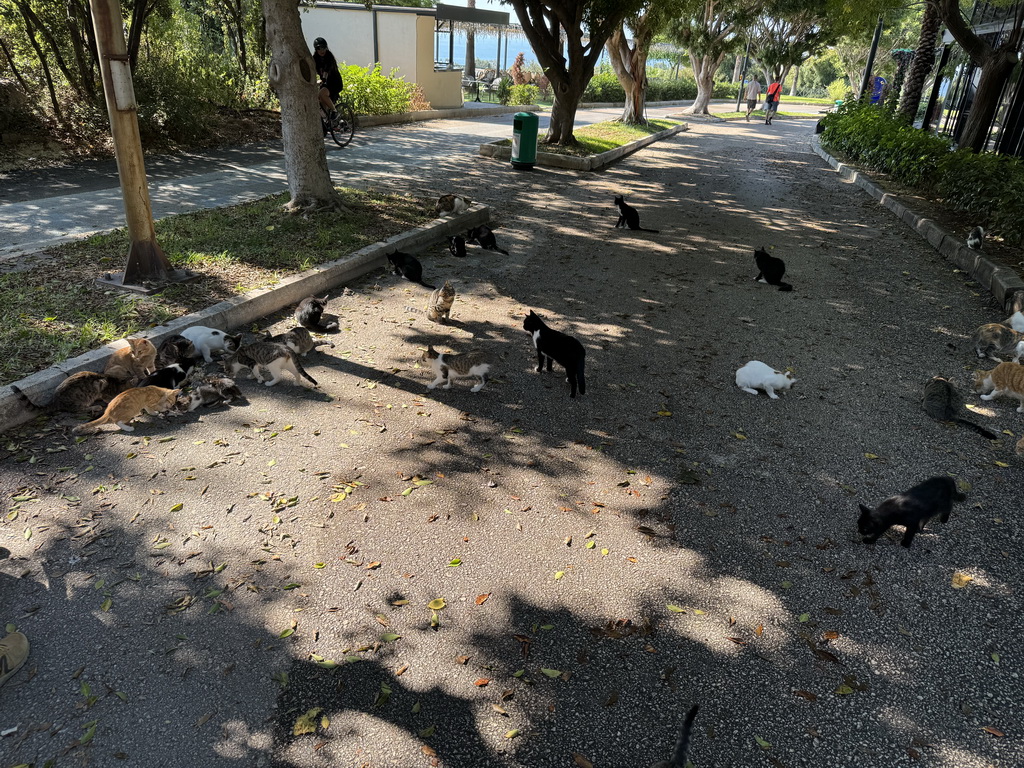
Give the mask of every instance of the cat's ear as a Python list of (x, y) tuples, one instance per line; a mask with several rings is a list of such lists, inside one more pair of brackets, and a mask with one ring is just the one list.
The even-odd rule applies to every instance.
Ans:
[(862, 504), (859, 504), (859, 508), (861, 513), (861, 520), (872, 515), (873, 509), (869, 508)]

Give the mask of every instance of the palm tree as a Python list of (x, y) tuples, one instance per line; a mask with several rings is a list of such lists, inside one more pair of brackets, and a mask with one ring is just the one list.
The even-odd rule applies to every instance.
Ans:
[(899, 107), (898, 114), (909, 123), (916, 118), (926, 78), (933, 67), (935, 47), (941, 25), (941, 19), (937, 6), (931, 3), (926, 3), (921, 23), (921, 29), (918, 45), (907, 77)]

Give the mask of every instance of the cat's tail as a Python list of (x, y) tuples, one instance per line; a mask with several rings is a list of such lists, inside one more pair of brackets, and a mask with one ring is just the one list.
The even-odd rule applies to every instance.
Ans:
[(649, 232), (654, 233), (660, 233), (660, 230), (645, 228), (641, 227), (636, 228), (641, 231)]
[(992, 440), (998, 439), (998, 435), (983, 427), (969, 420), (961, 418), (957, 418), (956, 421), (961, 424), (973, 430), (987, 439)]
[(793, 291), (793, 286), (788, 283), (779, 281), (776, 285), (778, 286), (779, 291), (788, 292)]
[(509, 252), (503, 249), (496, 244), (495, 244), (489, 248), (489, 249), (500, 253), (504, 255), (509, 255)]
[(437, 286), (425, 283), (422, 279), (417, 283), (427, 288), (434, 290), (436, 290)]
[(94, 420), (80, 425), (72, 429), (72, 434), (77, 435), (86, 435), (93, 434), (99, 431), (100, 424), (101, 425), (109, 422), (105, 414)]
[[(333, 321), (324, 324), (300, 321), (301, 325), (308, 330), (321, 333), (324, 333), (338, 330), (339, 326), (337, 322)], [(268, 336), (273, 335), (268, 332)]]
[(33, 402), (18, 386), (12, 384), (11, 389), (20, 402), (29, 410), (42, 410), (48, 406), (39, 404)]
[(578, 391), (580, 395), (585, 395), (586, 387), (584, 369), (584, 362), (581, 360), (574, 372), (574, 376), (576, 381)]
[(292, 361), (294, 362), (296, 369), (302, 376), (310, 381), (314, 386), (319, 387), (318, 383), (303, 367), (297, 355), (292, 354)]
[(687, 761), (692, 730), (694, 720), (699, 710), (699, 705), (695, 704), (688, 712), (684, 720), (676, 746), (672, 756), (670, 765), (674, 768), (685, 768)]

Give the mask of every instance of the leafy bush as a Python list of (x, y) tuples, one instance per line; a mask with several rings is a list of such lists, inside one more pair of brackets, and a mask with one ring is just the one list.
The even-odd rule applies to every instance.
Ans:
[(739, 84), (731, 82), (717, 81), (713, 85), (712, 98), (719, 99), (728, 99), (733, 100), (737, 98), (739, 90)]
[[(510, 70), (510, 74), (514, 85), (522, 85), (527, 83), (524, 75), (525, 54), (521, 52), (518, 53)], [(528, 103), (526, 102), (518, 102), (521, 103)]]
[(985, 153), (980, 154), (964, 149), (954, 151), (948, 138), (925, 133), (875, 105), (860, 100), (846, 102), (834, 113), (823, 117), (822, 145), (831, 152), (840, 153), (874, 170), (887, 174), (900, 183), (937, 195), (955, 209), (971, 213), (1014, 246), (1024, 244), (1024, 166), (1019, 158)]
[(499, 103), (503, 105), (508, 105), (511, 100), (511, 90), (513, 86), (512, 78), (506, 75), (501, 77), (498, 83), (496, 93)]
[[(649, 79), (646, 97), (646, 101), (676, 101), (696, 98), (696, 83), (690, 78), (685, 77), (678, 79), (656, 78)], [(593, 77), (584, 92), (582, 102), (607, 102), (620, 103), (625, 101), (625, 93), (616, 75), (612, 72), (600, 72)]]
[(597, 73), (592, 77), (585, 90), (582, 98), (582, 102), (625, 102), (625, 93), (617, 77), (614, 72), (606, 71)]
[(532, 105), (538, 103), (540, 96), (540, 90), (537, 86), (528, 84), (520, 84), (518, 85), (513, 85), (510, 90), (510, 103), (514, 105)]
[(346, 66), (340, 68), (344, 84), (344, 96), (351, 104), (357, 115), (382, 115), (409, 111), (412, 104), (414, 86), (397, 77), (394, 70), (387, 76), (383, 74), (379, 63), (372, 67)]

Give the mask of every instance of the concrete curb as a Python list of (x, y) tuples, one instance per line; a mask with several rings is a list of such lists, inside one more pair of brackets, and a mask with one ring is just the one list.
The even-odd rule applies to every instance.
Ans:
[[(688, 130), (688, 123), (681, 124), (614, 149), (588, 157), (578, 157), (542, 152), (537, 153), (537, 165), (583, 171), (592, 171), (600, 169), (621, 158), (655, 142)], [(511, 160), (511, 146), (499, 146), (500, 141), (480, 145), (480, 155), (498, 160)]]
[(473, 118), (507, 114), (513, 114), (520, 111), (536, 111), (541, 108), (537, 105), (508, 106), (497, 105), (493, 107), (475, 108), (457, 108), (438, 110), (424, 110), (383, 115), (357, 116), (357, 128), (440, 119), (469, 119)]
[[(386, 255), (397, 250), (415, 251), (432, 244), (447, 236), (462, 232), (490, 220), (490, 207), (475, 203), (463, 214), (447, 219), (439, 219), (309, 270), (283, 279), (271, 288), (253, 290), (136, 335), (150, 339), (157, 347), (165, 339), (191, 326), (202, 325), (225, 330), (242, 326), (294, 304), (307, 296), (318, 295), (386, 265)], [(14, 383), (36, 403), (50, 400), (56, 387), (67, 377), (81, 371), (102, 372), (111, 353), (127, 344), (124, 340), (119, 340), (69, 359)], [(0, 433), (36, 418), (37, 412), (26, 409), (9, 387), (5, 386), (0, 394)]]
[(819, 137), (813, 136), (811, 142), (811, 148), (845, 179), (850, 180), (892, 212), (917, 233), (948, 260), (966, 272), (995, 298), (1007, 315), (1017, 311), (1024, 311), (1024, 281), (1013, 271), (997, 265), (986, 258), (980, 252), (969, 249), (962, 239), (947, 231), (934, 221), (918, 215), (862, 173), (839, 161), (826, 152), (820, 145)]

